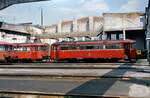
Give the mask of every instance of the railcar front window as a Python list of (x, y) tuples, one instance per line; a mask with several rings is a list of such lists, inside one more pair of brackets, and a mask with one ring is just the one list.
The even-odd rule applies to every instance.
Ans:
[(5, 46), (5, 50), (7, 51), (11, 51), (12, 49), (12, 47), (10, 46)]
[(130, 44), (125, 44), (124, 47), (126, 49), (130, 49)]
[(27, 51), (27, 47), (22, 47), (22, 51)]
[(4, 46), (0, 46), (0, 51), (5, 51), (5, 47)]

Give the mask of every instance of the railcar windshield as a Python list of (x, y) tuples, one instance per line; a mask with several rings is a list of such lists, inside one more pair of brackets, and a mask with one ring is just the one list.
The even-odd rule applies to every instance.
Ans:
[(12, 46), (6, 45), (0, 45), (0, 51), (11, 51), (12, 50)]
[(5, 51), (5, 46), (0, 46), (0, 51)]
[(125, 43), (127, 44), (124, 44), (124, 49), (128, 49), (128, 50), (133, 48), (134, 45), (129, 43)]

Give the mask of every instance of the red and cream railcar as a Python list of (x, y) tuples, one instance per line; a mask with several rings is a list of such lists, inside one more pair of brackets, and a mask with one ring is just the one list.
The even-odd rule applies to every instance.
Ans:
[(48, 58), (48, 54), (49, 50), (48, 52), (49, 45), (47, 44), (37, 43), (33, 43), (27, 44), (29, 43), (26, 43), (22, 44), (14, 44), (14, 48), (12, 53), (11, 56), (12, 54), (12, 59), (16, 61), (16, 60), (19, 61), (29, 60), (30, 61), (41, 61), (47, 58)]
[(79, 42), (60, 42), (52, 44), (51, 49), (50, 57), (52, 61), (63, 60), (80, 59), (118, 59), (116, 60), (123, 59), (136, 59), (136, 51), (133, 47), (133, 44), (136, 42), (132, 40), (106, 40), (104, 41), (97, 41)]
[(12, 56), (10, 55), (12, 51), (12, 44), (5, 42), (0, 42), (0, 61), (5, 62), (3, 61), (7, 61), (11, 59), (10, 57)]

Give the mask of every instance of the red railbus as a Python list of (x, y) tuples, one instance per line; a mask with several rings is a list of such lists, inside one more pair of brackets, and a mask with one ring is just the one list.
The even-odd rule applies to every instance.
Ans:
[(59, 42), (52, 44), (51, 49), (50, 57), (52, 61), (65, 60), (70, 60), (77, 59), (75, 60), (82, 59), (113, 59), (118, 60), (123, 59), (127, 59), (131, 60), (132, 59), (136, 59), (136, 51), (133, 47), (133, 44), (136, 42), (132, 40), (105, 40), (103, 41), (94, 41), (76, 42)]
[(13, 60), (16, 61), (41, 61), (47, 58), (48, 58), (49, 51), (48, 50), (49, 46), (48, 44), (36, 43), (23, 43), (25, 44), (21, 43), (23, 44), (14, 44), (13, 48), (14, 48), (12, 53), (11, 55)]
[(12, 44), (10, 43), (4, 42), (0, 42), (0, 61), (2, 62), (6, 62), (10, 60), (11, 58), (9, 57), (11, 57), (10, 53), (11, 55), (12, 49)]

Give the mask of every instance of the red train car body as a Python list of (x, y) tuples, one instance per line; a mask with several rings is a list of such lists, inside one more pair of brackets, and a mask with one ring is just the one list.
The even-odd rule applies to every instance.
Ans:
[(132, 47), (134, 42), (133, 40), (113, 40), (115, 41), (110, 40), (111, 41), (107, 40), (103, 41), (98, 41), (80, 42), (60, 42), (52, 44), (51, 48), (50, 59), (51, 57), (52, 61), (63, 60), (80, 59), (118, 59), (116, 60), (123, 59), (136, 59), (136, 50)]
[(12, 59), (15, 60), (20, 61), (18, 60), (22, 60), (37, 61), (42, 61), (42, 60), (47, 58), (49, 53), (48, 52), (48, 48), (49, 48), (48, 44), (37, 43), (33, 44), (35, 43), (28, 44), (27, 43), (23, 44), (16, 44), (14, 45), (14, 49), (11, 55), (12, 55)]
[(11, 58), (10, 52), (11, 54), (12, 48), (12, 44), (5, 42), (0, 42), (0, 61), (7, 61), (11, 59), (10, 56)]

